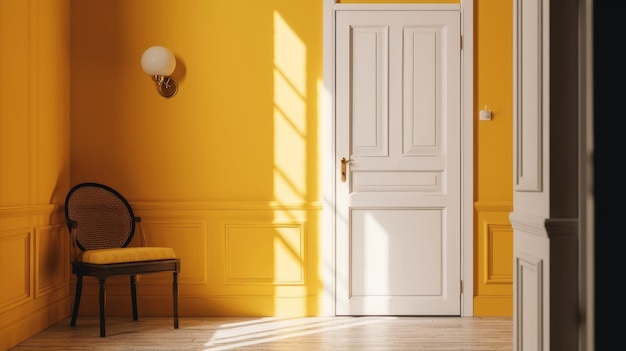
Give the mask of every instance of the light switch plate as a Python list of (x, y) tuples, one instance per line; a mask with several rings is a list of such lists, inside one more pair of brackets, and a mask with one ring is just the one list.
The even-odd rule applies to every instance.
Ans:
[(492, 114), (490, 110), (480, 110), (479, 116), (480, 120), (492, 120)]

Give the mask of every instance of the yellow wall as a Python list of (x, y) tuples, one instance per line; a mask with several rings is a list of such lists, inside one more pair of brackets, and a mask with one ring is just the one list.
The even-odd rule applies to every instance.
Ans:
[(475, 7), (475, 106), (476, 110), (487, 108), (492, 111), (493, 119), (489, 121), (480, 121), (476, 115), (474, 127), (475, 163), (475, 226), (474, 315), (505, 315), (509, 316), (513, 314), (512, 292), (513, 274), (513, 232), (508, 217), (512, 209), (513, 200), (512, 169), (513, 161), (512, 142), (513, 98), (512, 71), (512, 18), (512, 1), (492, 0), (475, 0)]
[[(297, 1), (158, 1), (94, 0), (71, 2), (71, 182), (95, 181), (111, 185), (125, 195), (142, 218), (149, 243), (172, 246), (182, 261), (180, 280), (180, 314), (185, 315), (320, 315), (322, 302), (320, 235), (322, 205), (320, 119), (319, 105), (322, 82), (322, 2), (317, 0)], [(169, 99), (158, 96), (154, 83), (141, 69), (140, 61), (143, 51), (154, 44), (170, 48), (178, 60), (173, 76), (180, 83), (177, 95)], [(110, 288), (111, 314), (128, 314), (125, 280)], [(164, 314), (158, 305), (170, 303), (168, 294), (153, 290), (140, 292), (145, 301), (144, 314)], [(95, 314), (95, 290), (88, 290), (81, 313)], [(164, 290), (169, 287), (167, 278), (145, 276), (144, 281)]]
[(69, 0), (42, 1), (21, 0), (17, 1), (0, 1), (0, 104), (0, 267), (0, 350), (4, 350), (67, 316), (70, 307), (68, 239), (63, 222), (62, 202), (69, 186)]
[[(182, 259), (180, 315), (316, 315), (324, 302), (321, 281), (320, 242), (322, 199), (321, 172), (323, 166), (320, 106), (322, 70), (322, 1), (199, 1), (137, 0), (47, 1), (0, 1), (0, 76), (12, 85), (0, 85), (0, 262), (16, 268), (0, 273), (9, 288), (0, 289), (0, 348), (12, 345), (69, 315), (74, 286), (67, 267), (67, 234), (62, 221), (62, 203), (69, 186), (84, 181), (98, 181), (114, 186), (127, 197), (143, 220), (149, 242), (173, 246)], [(512, 4), (499, 0), (475, 0), (475, 110), (486, 106), (494, 112), (494, 121), (475, 121), (475, 315), (512, 315), (512, 237), (508, 216), (512, 205), (512, 33)], [(169, 100), (158, 95), (151, 79), (142, 72), (139, 61), (144, 50), (153, 44), (169, 47), (179, 60), (173, 76), (179, 81), (179, 93)], [(141, 315), (166, 314), (161, 306), (169, 302), (169, 276), (143, 276), (139, 284)], [(108, 283), (110, 315), (128, 315), (129, 305), (126, 280)], [(96, 284), (86, 280), (81, 315), (96, 314)]]

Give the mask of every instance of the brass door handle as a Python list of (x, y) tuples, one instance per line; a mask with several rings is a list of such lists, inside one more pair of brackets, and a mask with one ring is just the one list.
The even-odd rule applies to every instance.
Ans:
[(346, 175), (347, 171), (346, 170), (347, 167), (346, 164), (354, 160), (348, 159), (347, 160), (344, 156), (341, 160), (341, 181), (344, 182), (346, 181)]

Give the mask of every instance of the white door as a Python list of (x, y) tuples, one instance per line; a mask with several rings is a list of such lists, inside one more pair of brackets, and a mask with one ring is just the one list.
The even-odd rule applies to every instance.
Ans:
[(336, 177), (336, 315), (461, 315), (461, 309), (461, 164), (461, 132), (460, 11), (392, 11), (336, 10), (335, 15), (335, 83), (336, 157), (338, 173)]

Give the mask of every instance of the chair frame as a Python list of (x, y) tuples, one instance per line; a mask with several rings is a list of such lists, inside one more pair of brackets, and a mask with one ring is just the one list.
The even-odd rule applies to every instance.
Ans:
[[(180, 258), (173, 258), (160, 260), (103, 264), (84, 263), (76, 260), (72, 260), (72, 273), (76, 275), (76, 291), (70, 326), (75, 327), (80, 303), (84, 276), (95, 277), (99, 282), (99, 303), (100, 337), (106, 337), (106, 324), (105, 320), (106, 302), (106, 280), (112, 276), (129, 275), (130, 281), (133, 320), (138, 321), (136, 279), (137, 275), (162, 272), (172, 272), (173, 276), (172, 288), (173, 296), (173, 310), (174, 328), (178, 329), (179, 325), (178, 310), (178, 274), (180, 270)], [(123, 196), (115, 190), (103, 184), (89, 182), (76, 185), (71, 189), (66, 198), (65, 205), (66, 222), (71, 235), (73, 229), (77, 226), (77, 222), (70, 218), (68, 206), (74, 191), (87, 186), (101, 188), (110, 192), (125, 204), (134, 222), (140, 222), (141, 218), (135, 216), (131, 206)], [(133, 222), (129, 239), (120, 247), (125, 247), (130, 243), (136, 227)], [(84, 251), (84, 247), (77, 241), (76, 245), (79, 250)]]

